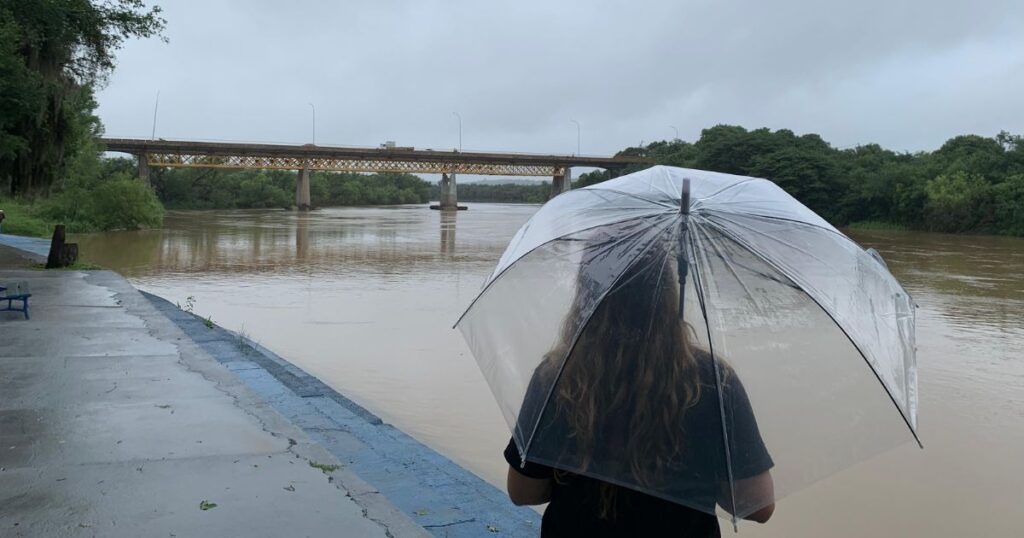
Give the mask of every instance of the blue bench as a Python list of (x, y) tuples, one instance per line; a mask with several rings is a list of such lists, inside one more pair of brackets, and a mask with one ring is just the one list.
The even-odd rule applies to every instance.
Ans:
[[(25, 319), (29, 319), (29, 302), (28, 300), (31, 295), (28, 283), (24, 282), (10, 283), (0, 286), (0, 302), (6, 300), (7, 304), (5, 308), (0, 308), (0, 311), (15, 311), (24, 313)], [(21, 301), (21, 307), (13, 306), (14, 301)]]

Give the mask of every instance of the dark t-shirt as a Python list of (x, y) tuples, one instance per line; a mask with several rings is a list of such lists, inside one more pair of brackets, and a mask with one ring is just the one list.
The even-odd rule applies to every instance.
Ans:
[[(601, 518), (601, 480), (588, 476), (567, 472), (573, 470), (573, 462), (562, 463), (547, 447), (568, 443), (571, 436), (564, 421), (545, 415), (537, 429), (527, 462), (523, 467), (515, 440), (510, 441), (504, 453), (506, 460), (513, 469), (530, 478), (552, 479), (552, 496), (542, 521), (542, 537), (578, 536), (599, 537), (638, 536), (717, 537), (720, 533), (717, 517), (713, 514), (718, 499), (729, 499), (728, 476), (721, 423), (724, 408), (730, 447), (733, 481), (760, 475), (772, 467), (773, 463), (762, 440), (745, 390), (737, 377), (732, 374), (723, 388), (721, 405), (714, 379), (714, 366), (709, 356), (703, 354), (698, 361), (701, 379), (701, 399), (685, 413), (682, 426), (688, 440), (683, 459), (676, 467), (675, 486), (657, 496), (624, 487), (616, 487), (614, 517)], [(686, 506), (661, 497), (682, 499)], [(616, 450), (605, 448), (599, 451), (611, 454)]]

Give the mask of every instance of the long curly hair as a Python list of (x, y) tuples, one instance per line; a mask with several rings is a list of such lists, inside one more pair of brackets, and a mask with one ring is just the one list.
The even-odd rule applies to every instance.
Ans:
[[(701, 399), (701, 381), (693, 339), (695, 335), (692, 327), (681, 319), (676, 260), (669, 247), (655, 246), (629, 267), (596, 307), (580, 332), (579, 323), (595, 298), (582, 277), (573, 307), (563, 323), (560, 341), (547, 355), (541, 366), (556, 379), (550, 398), (551, 411), (566, 427), (575, 464), (583, 474), (591, 471), (597, 457), (605, 461), (613, 458), (634, 484), (646, 489), (656, 489), (670, 479), (672, 466), (679, 461), (687, 446), (682, 416)], [(619, 488), (606, 482), (600, 482), (601, 519), (615, 519)], [(565, 477), (560, 471), (555, 479)]]

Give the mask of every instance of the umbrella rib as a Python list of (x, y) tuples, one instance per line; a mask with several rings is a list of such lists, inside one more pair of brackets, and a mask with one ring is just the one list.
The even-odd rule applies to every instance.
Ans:
[[(719, 366), (713, 348), (713, 340), (711, 336), (711, 329), (707, 314), (703, 285), (700, 273), (699, 263), (694, 263), (694, 276), (698, 299), (708, 338), (708, 346), (714, 370), (723, 436), (723, 443), (730, 494), (732, 523), (735, 531), (738, 531), (737, 520), (734, 481), (725, 413), (724, 397)], [(694, 236), (691, 233), (689, 239), (692, 251), (697, 252)]]
[(744, 211), (740, 212), (721, 209), (710, 208), (704, 210), (709, 213), (718, 213), (730, 215), (750, 216), (774, 220), (789, 222), (813, 227), (841, 237), (847, 241), (853, 242), (852, 239), (835, 229), (832, 229), (805, 221), (791, 218)]
[[(554, 242), (567, 237), (563, 235), (544, 242), (534, 247), (525, 253), (502, 270), (499, 274), (495, 275), (473, 300), (452, 327), (454, 330), (465, 317), (472, 308), (479, 300), (501, 276), (518, 264), (518, 262), (525, 258), (535, 251)], [(577, 234), (598, 228), (628, 222), (632, 220), (639, 220), (660, 217), (664, 217), (667, 213), (655, 213), (644, 215), (630, 217), (615, 221), (603, 223), (578, 230), (573, 231), (572, 234)]]
[[(633, 196), (628, 193), (620, 192), (615, 190), (607, 189), (603, 189), (585, 188), (572, 191), (565, 193), (569, 196), (573, 196), (577, 193), (583, 193), (592, 194), (600, 197), (604, 200), (607, 200), (607, 197), (601, 197), (600, 194), (601, 191), (612, 193), (617, 193), (626, 196), (636, 198), (649, 203), (653, 203), (656, 205), (660, 205), (655, 202), (652, 202), (646, 199), (637, 196)], [(531, 218), (516, 235), (513, 239), (519, 238), (519, 241), (515, 244), (521, 243), (527, 232), (533, 225), (533, 219)], [(494, 275), (488, 278), (496, 279), (500, 274)], [(541, 246), (544, 244), (536, 246), (531, 251)], [(628, 209), (626, 208), (616, 208), (619, 209)], [(509, 249), (512, 245), (510, 242)], [(638, 208), (641, 209), (648, 209), (646, 208)], [(528, 254), (529, 252), (525, 253)], [(461, 315), (460, 318), (461, 321)]]
[(579, 191), (589, 190), (590, 191), (600, 191), (609, 192), (633, 198), (656, 205), (672, 208), (674, 210), (678, 209), (677, 205), (650, 199), (631, 193), (615, 189), (600, 187), (600, 182), (591, 187), (584, 188)]
[[(882, 379), (878, 371), (871, 363), (864, 352), (847, 331), (836, 319), (831, 312), (822, 305), (820, 301), (800, 286), (796, 287), (816, 304), (833, 322), (850, 342), (858, 352), (887, 394), (907, 426), (918, 445), (923, 449), (923, 445), (915, 429), (901, 407), (890, 389)], [(784, 276), (795, 283), (797, 282), (788, 271), (756, 250), (745, 241), (724, 228), (718, 228), (721, 232)]]
[[(735, 260), (726, 261), (729, 266), (730, 271), (736, 276), (737, 280), (740, 280), (738, 275), (732, 266), (737, 266), (763, 278), (791, 288), (798, 289), (800, 287), (791, 281), (785, 281), (774, 276), (758, 270)], [(714, 241), (709, 242), (715, 250), (717, 256), (725, 261), (725, 255)], [(747, 290), (746, 285), (741, 281), (741, 285)], [(709, 224), (714, 224), (704, 219)], [(717, 225), (712, 227), (718, 229)]]
[[(629, 264), (625, 266), (608, 287), (594, 303), (595, 307), (587, 315), (585, 320), (573, 336), (571, 344), (541, 406), (539, 408), (542, 416), (559, 381), (567, 363), (578, 342), (582, 332), (586, 329), (593, 317), (597, 305), (600, 305), (611, 291), (616, 288), (622, 278), (650, 249), (657, 241), (657, 237), (666, 232), (664, 230), (656, 235), (654, 239), (650, 240), (641, 253)], [(534, 424), (529, 438), (521, 451), (521, 459), (526, 462), (526, 456), (540, 423), (540, 416)], [(672, 220), (665, 227), (667, 231), (671, 226)]]
[(719, 195), (724, 192), (734, 188), (756, 180), (764, 180), (761, 178), (750, 177), (746, 179), (729, 185), (724, 187), (713, 193), (700, 199), (702, 201), (709, 200)]
[[(777, 238), (767, 233), (740, 222), (732, 221), (728, 221), (751, 232), (771, 239), (780, 242)], [(790, 244), (789, 246), (815, 260), (825, 265), (829, 265), (824, 260), (807, 250)], [(725, 232), (725, 227), (719, 226), (719, 230)], [(749, 246), (743, 245), (750, 250)], [(723, 218), (720, 214), (718, 218)], [(790, 221), (794, 223), (799, 221)], [(709, 219), (709, 222), (714, 222)], [(715, 216), (714, 214), (709, 216)], [(732, 235), (731, 233), (726, 235)], [(817, 228), (821, 227), (814, 227)]]
[[(748, 296), (752, 298), (756, 297), (754, 293), (752, 292), (733, 266), (735, 264), (748, 270), (752, 270), (740, 263), (736, 263), (726, 258), (726, 255), (714, 241), (709, 241), (710, 245), (716, 255), (723, 261), (729, 272), (741, 286)], [(761, 274), (755, 271), (751, 271), (757, 274)]]
[[(863, 247), (851, 238), (842, 233), (837, 230), (823, 227), (809, 222), (783, 217), (753, 213), (743, 213), (725, 210), (713, 209), (706, 209), (701, 212), (713, 217), (717, 214), (727, 215), (750, 216), (793, 223), (794, 224), (812, 227), (816, 229), (826, 231), (840, 238), (844, 241), (852, 244), (861, 250), (865, 250)], [(912, 299), (914, 298), (898, 280), (897, 283), (906, 295)], [(746, 228), (756, 232), (761, 233), (747, 226)]]

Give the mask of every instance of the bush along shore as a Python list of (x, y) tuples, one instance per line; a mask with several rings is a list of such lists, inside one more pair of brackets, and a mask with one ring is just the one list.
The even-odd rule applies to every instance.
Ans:
[(102, 160), (95, 156), (95, 160), (84, 170), (71, 172), (67, 178), (45, 193), (17, 196), (0, 196), (0, 207), (7, 216), (0, 226), (2, 233), (50, 238), (57, 224), (65, 224), (68, 233), (79, 233), (112, 230), (129, 230), (158, 227), (162, 224), (164, 208), (152, 189), (122, 169), (125, 165), (115, 160)]

